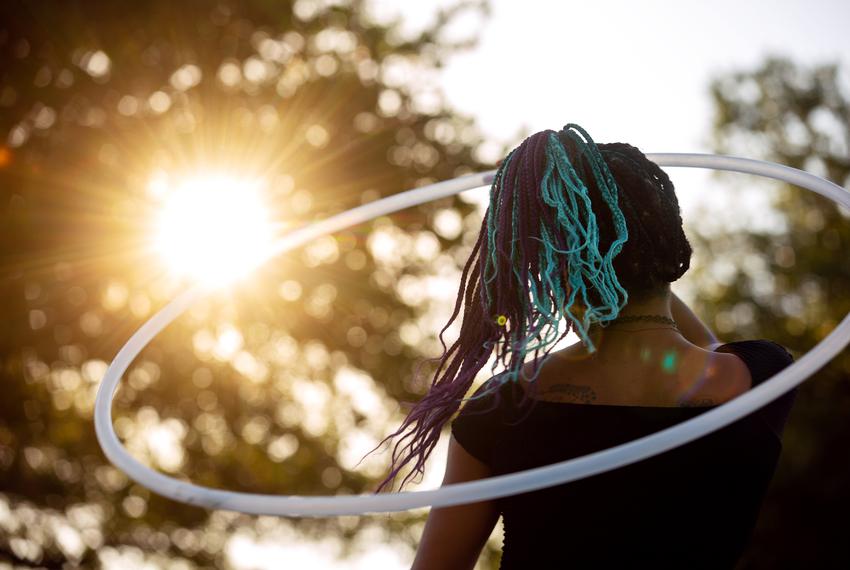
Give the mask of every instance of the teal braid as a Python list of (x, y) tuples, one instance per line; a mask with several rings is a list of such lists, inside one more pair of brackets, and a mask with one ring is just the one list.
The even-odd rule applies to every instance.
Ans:
[[(628, 294), (618, 281), (612, 262), (628, 238), (625, 216), (619, 207), (617, 185), (602, 155), (587, 132), (577, 125), (569, 124), (559, 133), (547, 131), (531, 137), (508, 155), (499, 168), (492, 184), (489, 204), (482, 230), (486, 231), (486, 244), (481, 253), (481, 300), (491, 319), (503, 319), (496, 333), (503, 341), (488, 340), (483, 347), (489, 352), (496, 348), (497, 358), (493, 365), (494, 372), (501, 363), (506, 369), (500, 381), (516, 380), (529, 353), (548, 352), (569, 331), (569, 326), (562, 332), (561, 323), (567, 321), (591, 353), (597, 350), (588, 332), (592, 323), (614, 320), (628, 300)], [(590, 183), (582, 178), (576, 165), (581, 163), (593, 178), (594, 185), (611, 212), (616, 238), (604, 255), (599, 251), (600, 233), (590, 194)], [(595, 305), (591, 298), (591, 289), (599, 300)], [(575, 148), (572, 160), (567, 145)], [(580, 300), (582, 311), (575, 310)], [(531, 240), (539, 245), (532, 249)]]
[[(568, 250), (555, 250), (551, 239), (541, 239), (543, 250), (567, 254), (568, 278), (571, 291), (568, 301), (564, 303), (561, 315), (574, 323), (576, 331), (591, 353), (596, 349), (587, 333), (591, 323), (614, 319), (628, 300), (628, 295), (617, 279), (613, 266), (613, 259), (628, 238), (625, 218), (617, 202), (618, 197), (616, 184), (604, 160), (589, 135), (573, 124), (564, 128), (588, 162), (596, 183), (611, 211), (615, 223), (616, 239), (603, 257), (599, 252), (599, 232), (588, 189), (576, 172), (567, 153), (554, 134), (550, 135), (547, 147), (547, 167), (541, 183), (541, 191), (544, 202), (556, 209), (558, 225), (567, 237)], [(571, 310), (579, 293), (587, 310), (578, 319)], [(587, 297), (588, 283), (596, 290), (602, 301), (600, 306), (593, 305)], [(585, 136), (586, 142), (570, 131), (574, 126)], [(560, 281), (557, 277), (549, 283)]]
[[(564, 129), (569, 137), (579, 144), (583, 154), (589, 154), (589, 163), (593, 172), (596, 183), (610, 209), (614, 223), (616, 239), (611, 245), (603, 260), (604, 268), (605, 287), (599, 292), (609, 294), (605, 305), (598, 308), (601, 320), (611, 320), (615, 318), (623, 306), (617, 304), (617, 292), (627, 298), (627, 293), (616, 278), (616, 274), (613, 268), (613, 258), (622, 250), (623, 244), (628, 240), (628, 232), (625, 217), (618, 203), (618, 188), (610, 169), (589, 134), (579, 126), (574, 124), (567, 124)], [(582, 141), (574, 131), (578, 131), (586, 142)]]

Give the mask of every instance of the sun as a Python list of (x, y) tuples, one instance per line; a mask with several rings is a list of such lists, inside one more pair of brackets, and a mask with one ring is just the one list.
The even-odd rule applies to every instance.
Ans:
[(154, 249), (174, 273), (209, 287), (220, 287), (231, 283), (246, 275), (273, 255), (274, 231), (262, 193), (264, 186), (262, 181), (225, 173), (215, 173), (185, 178), (172, 185), (165, 176), (157, 176), (151, 179), (148, 190), (163, 201), (156, 217), (153, 240)]

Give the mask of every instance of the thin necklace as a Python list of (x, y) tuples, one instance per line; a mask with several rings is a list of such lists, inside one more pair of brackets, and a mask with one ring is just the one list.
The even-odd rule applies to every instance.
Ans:
[(636, 332), (656, 330), (670, 330), (679, 331), (678, 327), (658, 327), (656, 328), (630, 329), (607, 329), (607, 332)]
[[(606, 323), (602, 323), (603, 328), (608, 328), (616, 324), (624, 324), (630, 322), (645, 321), (654, 322), (662, 324), (669, 324), (673, 329), (678, 330), (677, 323), (672, 319), (662, 315), (632, 315), (620, 317)], [(640, 330), (652, 330), (650, 329), (637, 329)]]

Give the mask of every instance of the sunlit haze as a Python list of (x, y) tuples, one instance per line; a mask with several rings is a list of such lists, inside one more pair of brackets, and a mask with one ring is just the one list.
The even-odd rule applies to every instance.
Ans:
[(270, 253), (274, 234), (268, 211), (261, 194), (262, 182), (223, 173), (186, 178), (172, 187), (164, 175), (153, 176), (149, 186), (150, 192), (162, 200), (162, 207), (157, 216), (155, 227), (154, 247), (174, 274), (190, 278), (206, 286), (215, 287), (225, 285), (247, 274), (267, 259)]
[[(473, 260), (493, 188), (484, 186), (352, 225), (286, 249), (284, 240), (354, 208), (497, 166), (530, 133), (577, 122), (599, 143), (627, 142), (648, 153), (718, 153), (783, 162), (850, 187), (850, 0), (674, 2), (670, 0), (567, 2), (536, 0), (331, 0), (176, 2), (109, 2), (5, 0), (0, 6), (3, 80), (0, 91), (0, 282), (5, 316), (0, 342), (0, 379), (7, 397), (0, 402), (0, 569), (41, 567), (392, 570), (411, 569), (431, 508), (318, 518), (250, 515), (170, 501), (109, 462), (94, 434), (95, 407), (105, 378), (123, 365), (110, 416), (115, 435), (133, 459), (163, 475), (215, 489), (286, 497), (366, 497), (421, 442), (430, 453), (419, 477), (417, 453), (385, 491), (421, 492), (443, 486), (455, 417), (470, 399), (442, 409), (439, 430), (426, 433), (405, 418), (462, 355), (446, 352), (473, 323), (465, 289), (475, 287)], [(671, 288), (723, 342), (768, 338), (800, 360), (837, 327), (847, 310), (849, 214), (821, 197), (748, 174), (664, 166), (675, 186), (686, 235), (693, 249), (689, 270)], [(780, 460), (743, 563), (748, 567), (849, 567), (839, 532), (850, 495), (850, 463), (843, 459), (850, 433), (840, 420), (850, 414), (850, 348), (802, 385), (785, 433)], [(713, 358), (676, 361), (666, 347), (653, 353), (661, 379), (677, 390), (714, 376)], [(494, 570), (506, 539), (501, 515), (470, 570)], [(467, 398), (508, 364), (493, 351), (461, 395)], [(599, 443), (596, 434), (573, 428), (542, 439), (546, 445), (565, 441)], [(129, 363), (127, 350), (155, 329), (162, 331)], [(571, 331), (549, 354), (580, 342)], [(193, 303), (164, 329), (164, 319), (189, 300)]]

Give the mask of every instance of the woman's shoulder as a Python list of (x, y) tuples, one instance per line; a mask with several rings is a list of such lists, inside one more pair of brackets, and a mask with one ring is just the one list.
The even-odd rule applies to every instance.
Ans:
[(745, 361), (731, 352), (695, 348), (683, 357), (683, 367), (687, 372), (681, 379), (676, 397), (677, 404), (684, 407), (708, 407), (721, 404), (742, 394), (753, 386), (753, 378), (750, 368)]
[(736, 362), (739, 369), (745, 367), (750, 372), (754, 385), (760, 383), (780, 370), (793, 363), (794, 358), (785, 347), (773, 341), (766, 339), (749, 339), (716, 344), (712, 349), (713, 353), (726, 355), (729, 362)]
[[(793, 362), (793, 358), (786, 348), (776, 342), (766, 339), (749, 339), (715, 344), (704, 350), (710, 353), (712, 373), (707, 375), (703, 392), (711, 392), (715, 400), (724, 401), (740, 395), (755, 386), (763, 382)], [(704, 393), (702, 399), (708, 399)]]
[(499, 406), (504, 399), (510, 387), (510, 383), (506, 378), (505, 373), (501, 373), (493, 376), (484, 382), (474, 390), (472, 394), (462, 400), (461, 413), (480, 413), (486, 411), (491, 411)]
[(793, 357), (785, 347), (774, 341), (767, 339), (750, 339), (746, 340), (732, 341), (724, 343), (716, 343), (708, 348), (715, 352), (742, 354), (760, 360), (785, 360), (788, 362), (793, 362)]
[(470, 454), (486, 465), (489, 465), (497, 435), (502, 427), (501, 416), (499, 409), (505, 401), (510, 387), (506, 385), (504, 375), (496, 375), (483, 383), (468, 397), (463, 399), (458, 413), (451, 422), (451, 432), (459, 444)]

